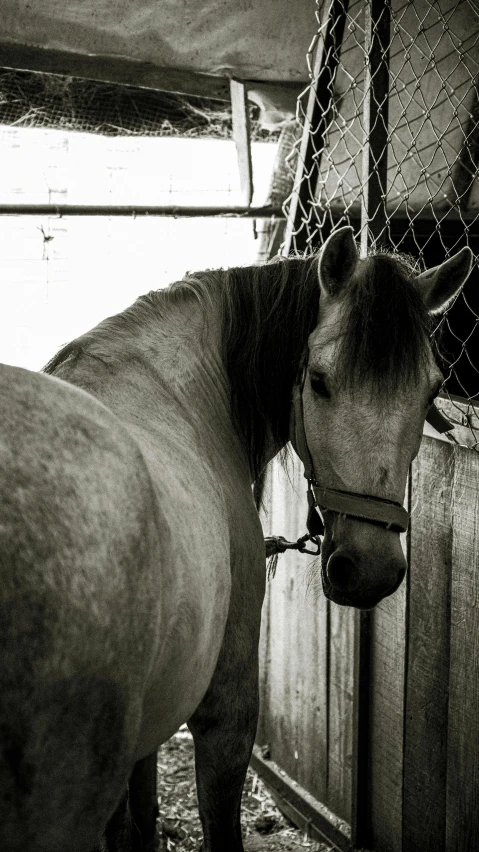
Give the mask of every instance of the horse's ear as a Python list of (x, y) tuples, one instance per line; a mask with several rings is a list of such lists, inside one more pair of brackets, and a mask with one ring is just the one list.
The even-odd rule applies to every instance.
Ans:
[(420, 274), (416, 279), (420, 287), (426, 306), (431, 314), (438, 313), (445, 310), (450, 302), (458, 293), (467, 279), (471, 271), (473, 258), (473, 253), (469, 247), (464, 247), (460, 251), (437, 267), (432, 268)]
[(318, 267), (320, 287), (325, 295), (334, 297), (338, 295), (351, 277), (359, 260), (359, 256), (351, 227), (347, 226), (333, 232), (324, 244), (320, 257)]

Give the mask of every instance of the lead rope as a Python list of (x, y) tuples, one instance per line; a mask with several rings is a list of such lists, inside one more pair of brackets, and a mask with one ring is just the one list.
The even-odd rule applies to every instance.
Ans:
[[(306, 524), (308, 532), (294, 542), (289, 542), (282, 536), (273, 536), (265, 538), (266, 557), (268, 561), (267, 568), (268, 579), (274, 578), (276, 571), (279, 555), (289, 549), (316, 556), (320, 555), (321, 547), (321, 537), (324, 533), (324, 525), (318, 510), (316, 500), (312, 488), (312, 465), (306, 440), (302, 441), (302, 435), (298, 442), (297, 425), (297, 411), (298, 405), (302, 407), (301, 395), (305, 376), (305, 367), (303, 367), (301, 379), (293, 391), (293, 403), (295, 411), (295, 426), (296, 444), (304, 445), (306, 452), (299, 456), (304, 465), (305, 457), (309, 463), (304, 475), (308, 484), (307, 491), (308, 511)], [(313, 542), (317, 550), (312, 550), (306, 547), (308, 542)]]
[[(264, 538), (266, 552), (267, 566), (267, 573), (268, 579), (273, 579), (275, 576), (279, 555), (283, 553), (287, 550), (297, 550), (301, 553), (311, 554), (316, 556), (320, 554), (321, 543), (319, 539), (307, 533), (295, 542), (288, 541), (282, 536), (270, 536)], [(317, 545), (317, 550), (311, 550), (306, 546), (309, 541), (313, 542)]]
[[(267, 573), (268, 579), (273, 579), (275, 576), (279, 555), (283, 553), (287, 550), (297, 550), (302, 553), (318, 556), (321, 550), (321, 540), (320, 536), (324, 533), (324, 526), (316, 507), (316, 501), (311, 487), (311, 483), (308, 480), (308, 489), (307, 496), (308, 500), (307, 533), (301, 537), (295, 542), (288, 541), (282, 536), (271, 536), (264, 539), (266, 552), (267, 566)], [(316, 550), (308, 549), (307, 542), (313, 542), (316, 546)]]

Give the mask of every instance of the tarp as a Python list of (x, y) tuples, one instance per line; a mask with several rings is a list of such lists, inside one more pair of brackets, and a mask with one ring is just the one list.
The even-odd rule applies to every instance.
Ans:
[(315, 14), (317, 6), (314, 0), (1, 0), (2, 41), (99, 57), (120, 57), (152, 63), (159, 67), (198, 71), (210, 74), (268, 81), (305, 81), (308, 76), (305, 56), (317, 26)]

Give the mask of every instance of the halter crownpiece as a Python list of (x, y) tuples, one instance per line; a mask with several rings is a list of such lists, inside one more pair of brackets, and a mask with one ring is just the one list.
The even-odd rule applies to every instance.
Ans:
[(367, 522), (377, 524), (396, 532), (407, 532), (410, 515), (399, 502), (367, 494), (325, 487), (317, 480), (305, 432), (302, 394), (306, 375), (306, 368), (304, 366), (300, 381), (295, 384), (293, 392), (295, 448), (304, 466), (304, 475), (308, 482), (308, 517), (307, 522), (308, 532), (314, 537), (324, 534), (324, 524), (318, 511), (332, 511)]

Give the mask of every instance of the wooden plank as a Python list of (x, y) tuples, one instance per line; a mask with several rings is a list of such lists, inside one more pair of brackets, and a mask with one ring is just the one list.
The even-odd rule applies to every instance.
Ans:
[(446, 852), (475, 852), (479, 847), (479, 550), (478, 546), (479, 526), (479, 454), (460, 448), (455, 450), (455, 464), (452, 506), (453, 544), (452, 550), (453, 568), (451, 595), (451, 629), (447, 787), (446, 822)]
[[(290, 775), (310, 791), (316, 798), (326, 801), (328, 774), (328, 712), (327, 665), (328, 652), (327, 637), (327, 606), (315, 580), (314, 559), (294, 552), (290, 552), (280, 557), (275, 578), (268, 583), (269, 623), (267, 690), (263, 684), (259, 745), (269, 745), (271, 756)], [(268, 505), (268, 529), (274, 534), (280, 533), (290, 539), (297, 538), (303, 533), (307, 511), (304, 483), (299, 464), (290, 472), (292, 484), (276, 460), (273, 464), (272, 493)]]
[(267, 720), (265, 720), (266, 736), (265, 743), (268, 747), (271, 755), (293, 778), (297, 769), (294, 757), (295, 747), (295, 734), (292, 722), (291, 692), (292, 688), (291, 679), (290, 651), (291, 617), (288, 604), (288, 589), (290, 573), (283, 561), (281, 569), (278, 567), (275, 578), (270, 583), (270, 643), (269, 700), (266, 708)]
[[(329, 723), (328, 706), (328, 637), (329, 629), (328, 606), (322, 594), (320, 579), (313, 558), (291, 551), (285, 556), (285, 568), (287, 565), (290, 594), (285, 615), (290, 628), (288, 635), (289, 648), (288, 661), (292, 693), (290, 726), (294, 732), (292, 776), (314, 796), (327, 804)], [(286, 474), (282, 472), (282, 496), (286, 534), (294, 539), (303, 534), (307, 512), (307, 507), (302, 466), (295, 460), (290, 483)]]
[(292, 778), (274, 761), (264, 759), (259, 750), (255, 746), (251, 760), (251, 766), (262, 778), (274, 793), (278, 805), (289, 817), (296, 824), (305, 829), (310, 836), (321, 842), (328, 841), (330, 850), (333, 842), (333, 849), (338, 849), (344, 852), (352, 852), (351, 845), (349, 826), (331, 812), (307, 790), (302, 787)]
[(230, 85), (232, 112), (232, 132), (237, 154), (240, 179), (240, 187), (244, 197), (245, 204), (249, 206), (252, 202), (253, 192), (253, 172), (251, 152), (250, 123), (247, 96), (247, 88), (244, 82), (232, 79)]
[(312, 588), (308, 591), (307, 575), (314, 560), (305, 560), (303, 556), (303, 575), (296, 600), (296, 639), (297, 643), (296, 668), (297, 697), (296, 714), (298, 738), (296, 778), (315, 797), (329, 805), (328, 784), (328, 750), (330, 738), (330, 708), (328, 692), (328, 607), (321, 593)]
[(450, 607), (450, 590), (452, 567), (452, 539), (451, 506), (454, 459), (453, 446), (426, 437), (412, 468), (412, 498), (410, 532), (408, 635), (404, 760), (403, 839), (404, 850), (444, 850), (446, 810), (447, 734), (447, 714), (449, 671)]
[(230, 79), (187, 70), (164, 68), (159, 68), (153, 64), (132, 60), (122, 57), (92, 56), (64, 51), (39, 48), (11, 42), (0, 42), (0, 66), (22, 70), (35, 71), (136, 87), (220, 100), (230, 102)]
[(355, 846), (368, 846), (370, 839), (370, 828), (371, 822), (369, 784), (370, 720), (370, 694), (371, 616), (369, 612), (358, 611), (355, 616), (354, 633), (353, 711), (352, 728), (352, 766), (351, 789), (351, 817), (352, 839)]
[[(295, 667), (292, 663), (294, 658), (291, 647), (296, 645), (295, 629), (295, 611), (291, 603), (291, 580), (294, 587), (294, 566), (288, 557), (289, 553), (280, 557), (275, 577), (269, 582), (270, 606), (270, 658), (268, 720), (268, 743), (272, 758), (277, 761), (287, 773), (296, 778), (297, 762), (294, 755), (297, 748), (293, 714), (296, 688), (295, 682), (296, 676)], [(290, 498), (290, 485), (281, 469), (279, 462), (275, 459), (272, 465), (272, 497), (269, 509), (271, 513), (271, 529), (273, 533), (294, 537), (295, 516), (296, 502)], [(291, 502), (291, 514), (287, 509)]]
[(403, 852), (402, 839), (402, 793), (405, 660), (406, 620), (406, 586), (404, 582), (393, 595), (381, 602), (371, 614), (370, 729), (369, 778), (371, 848), (380, 852)]
[(353, 728), (354, 655), (355, 613), (352, 609), (330, 604), (329, 656), (329, 675), (328, 679), (329, 701), (328, 785), (326, 804), (336, 814), (351, 824), (352, 814), (351, 800), (352, 796)]

